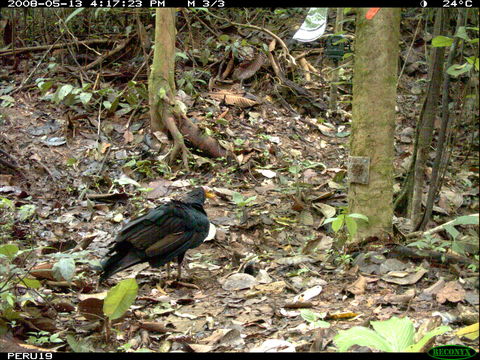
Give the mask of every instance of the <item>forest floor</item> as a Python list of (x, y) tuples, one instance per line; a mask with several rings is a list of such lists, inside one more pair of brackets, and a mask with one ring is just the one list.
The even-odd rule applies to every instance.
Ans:
[[(51, 253), (75, 253), (80, 243), (88, 252), (78, 253), (76, 275), (71, 282), (46, 277), (37, 297), (24, 310), (29, 330), (73, 335), (80, 349), (102, 351), (131, 351), (140, 348), (156, 351), (228, 351), (271, 350), (322, 351), (331, 349), (333, 336), (340, 330), (378, 320), (408, 316), (418, 325), (436, 319), (435, 323), (448, 322), (455, 328), (472, 322), (478, 314), (478, 289), (474, 287), (475, 274), (455, 266), (456, 271), (426, 260), (396, 259), (388, 253), (392, 244), (374, 244), (361, 252), (372, 255), (368, 260), (335, 251), (338, 236), (321, 224), (323, 218), (346, 204), (345, 171), (347, 137), (338, 136), (338, 127), (330, 133), (279, 112), (242, 111), (228, 121), (228, 133), (237, 150), (237, 163), (217, 161), (196, 156), (191, 171), (162, 168), (164, 174), (155, 173), (155, 158), (144, 152), (146, 121), (132, 124), (134, 140), (125, 141), (125, 119), (102, 120), (102, 129), (111, 129), (108, 137), (99, 137), (96, 127), (87, 121), (79, 124), (70, 138), (61, 124), (62, 113), (37, 99), (19, 95), (15, 106), (6, 110), (8, 120), (1, 126), (7, 150), (17, 161), (26, 179), (14, 174), (2, 175), (1, 194), (15, 202), (16, 209), (26, 204), (35, 206), (35, 214), (31, 220), (16, 223), (14, 235), (24, 248), (33, 248), (35, 261), (54, 262)], [(143, 264), (116, 275), (105, 285), (97, 285), (98, 276), (86, 260), (99, 260), (123, 222), (138, 214), (140, 209), (155, 206), (161, 199), (185, 193), (193, 185), (207, 185), (215, 192), (217, 198), (208, 200), (205, 208), (216, 229), (216, 238), (188, 252), (184, 265), (188, 275), (180, 283), (166, 280), (166, 269), (153, 269)], [(108, 333), (115, 341), (106, 342), (103, 322), (90, 315), (97, 303), (93, 301), (121, 279), (136, 276), (139, 287), (138, 298), (125, 316), (110, 325), (118, 331)], [(139, 167), (124, 165), (134, 158), (138, 164), (143, 155), (153, 176), (139, 181)], [(461, 343), (450, 333), (436, 339), (436, 344)], [(53, 137), (67, 139), (63, 145), (48, 146)], [(234, 191), (244, 196), (247, 205), (233, 201)], [(99, 199), (89, 195), (102, 193), (118, 195)], [(33, 267), (29, 258), (22, 266)], [(139, 185), (124, 180), (135, 178)]]
[[(170, 145), (166, 137), (150, 135), (148, 112), (139, 112), (133, 117), (77, 110), (71, 113), (66, 106), (46, 101), (37, 90), (16, 92), (10, 107), (1, 110), (0, 128), (2, 159), (15, 163), (18, 172), (7, 166), (0, 166), (0, 196), (3, 213), (1, 239), (24, 250), (5, 269), (29, 272), (42, 283), (33, 290), (19, 284), (14, 288), (15, 316), (8, 320), (16, 340), (59, 351), (175, 351), (198, 352), (289, 351), (335, 351), (334, 337), (340, 331), (395, 317), (409, 317), (418, 331), (416, 342), (426, 332), (443, 324), (454, 329), (435, 338), (433, 345), (462, 344), (478, 349), (478, 340), (469, 340), (468, 325), (478, 324), (478, 268), (462, 263), (443, 263), (425, 256), (403, 257), (391, 250), (409, 233), (403, 217), (394, 218), (401, 234), (389, 243), (379, 241), (347, 253), (341, 245), (347, 234), (333, 232), (331, 226), (322, 225), (324, 219), (338, 215), (347, 204), (346, 168), (352, 107), (345, 103), (324, 118), (293, 114), (279, 103), (243, 108), (204, 98), (188, 100), (188, 116), (235, 155), (229, 160), (213, 160), (193, 151), (189, 171), (163, 161)], [(167, 279), (165, 268), (153, 269), (144, 263), (117, 274), (100, 286), (95, 268), (123, 223), (167, 199), (179, 197), (194, 186), (209, 186), (217, 197), (206, 201), (205, 209), (216, 230), (215, 237), (187, 253), (181, 282)], [(478, 158), (478, 153), (466, 161), (455, 159), (438, 198), (430, 228), (460, 216), (478, 212)], [(414, 124), (422, 102), (413, 77), (399, 85), (395, 150), (395, 192), (399, 191), (414, 145)], [(139, 287), (137, 299), (121, 319), (106, 323), (102, 317), (102, 305), (106, 292), (124, 278), (135, 277)], [(64, 259), (74, 259), (75, 271), (70, 282), (46, 270)], [(453, 241), (444, 230), (436, 235), (436, 250), (449, 250)], [(462, 234), (478, 241), (478, 227), (458, 227)], [(351, 351), (368, 351), (367, 347), (353, 346)], [(352, 90), (340, 87), (341, 95)], [(260, 90), (270, 96), (267, 85)], [(466, 328), (464, 335), (455, 332)], [(8, 200), (13, 205), (8, 213)]]

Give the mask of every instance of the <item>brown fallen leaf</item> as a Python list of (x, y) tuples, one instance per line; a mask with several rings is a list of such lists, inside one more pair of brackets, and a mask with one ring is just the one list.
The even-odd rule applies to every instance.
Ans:
[(53, 319), (42, 317), (41, 318), (37, 318), (31, 319), (29, 320), (31, 324), (33, 324), (37, 329), (51, 333), (53, 333), (57, 331), (58, 330)]
[(409, 289), (403, 294), (398, 295), (396, 294), (389, 294), (385, 297), (385, 301), (391, 304), (406, 304), (408, 303), (414, 298), (415, 294), (415, 289)]
[(309, 308), (313, 307), (313, 303), (309, 302), (295, 302), (293, 303), (286, 303), (283, 307), (283, 308), (288, 309), (308, 308)]
[(142, 328), (146, 330), (151, 332), (164, 333), (171, 331), (171, 329), (168, 329), (165, 325), (164, 323), (156, 322), (140, 322), (139, 325)]
[(415, 273), (410, 274), (410, 273), (403, 271), (392, 271), (385, 275), (380, 278), (385, 281), (390, 283), (394, 283), (400, 285), (411, 285), (416, 283), (428, 272), (425, 269), (421, 269)]
[(365, 293), (365, 290), (367, 282), (366, 278), (360, 275), (358, 279), (353, 283), (346, 288), (346, 290), (355, 295), (360, 295)]
[[(33, 345), (20, 342), (8, 334), (6, 334), (0, 337), (0, 348), (2, 352), (15, 353), (21, 353), (42, 352), (56, 352), (56, 350), (43, 348)], [(28, 356), (22, 355), (26, 358)]]
[(133, 133), (131, 131), (127, 130), (125, 131), (123, 136), (126, 143), (129, 143), (133, 141), (134, 139)]
[(229, 291), (236, 290), (249, 289), (256, 285), (257, 285), (257, 280), (251, 275), (243, 273), (236, 273), (227, 278), (222, 286), (223, 289)]
[(216, 329), (211, 335), (200, 340), (199, 342), (203, 344), (212, 345), (216, 344), (221, 338), (223, 338), (226, 333), (228, 333), (229, 329)]
[(30, 272), (31, 275), (38, 279), (46, 279), (54, 281), (56, 280), (52, 272), (53, 264), (51, 263), (43, 263), (34, 267)]
[(210, 352), (213, 348), (213, 346), (200, 344), (184, 344), (192, 351), (198, 353), (205, 353)]
[(104, 303), (103, 299), (91, 298), (81, 301), (78, 305), (78, 310), (86, 319), (91, 320), (98, 320), (104, 318), (103, 307), (103, 303)]
[(451, 281), (446, 283), (445, 287), (438, 292), (436, 296), (437, 301), (441, 304), (445, 303), (447, 301), (455, 303), (465, 300), (465, 291), (460, 284), (456, 281)]
[(0, 174), (0, 186), (10, 186), (12, 183), (12, 175)]
[(71, 312), (75, 310), (75, 306), (70, 302), (67, 300), (59, 300), (53, 302), (53, 305), (56, 310), (60, 312)]

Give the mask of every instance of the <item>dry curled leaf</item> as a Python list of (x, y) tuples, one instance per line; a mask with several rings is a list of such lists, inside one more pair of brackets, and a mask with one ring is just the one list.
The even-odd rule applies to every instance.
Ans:
[(441, 304), (445, 303), (447, 301), (454, 303), (459, 302), (464, 300), (465, 296), (465, 291), (460, 284), (456, 281), (451, 281), (446, 284), (444, 288), (439, 291), (436, 296), (437, 301)]
[(100, 299), (94, 298), (89, 298), (82, 301), (78, 304), (78, 310), (86, 319), (91, 320), (98, 320), (104, 317), (103, 309), (103, 305), (104, 301)]

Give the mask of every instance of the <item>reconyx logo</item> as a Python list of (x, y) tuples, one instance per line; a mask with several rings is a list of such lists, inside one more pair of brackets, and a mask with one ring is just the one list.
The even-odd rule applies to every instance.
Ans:
[(427, 352), (430, 356), (436, 359), (445, 360), (455, 359), (456, 360), (467, 359), (475, 356), (476, 352), (474, 349), (465, 346), (457, 345), (447, 345), (435, 347), (431, 349)]

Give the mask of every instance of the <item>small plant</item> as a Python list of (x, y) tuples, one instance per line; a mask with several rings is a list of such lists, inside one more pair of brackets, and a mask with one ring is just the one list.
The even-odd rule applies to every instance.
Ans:
[(124, 314), (134, 302), (136, 298), (138, 291), (138, 286), (135, 279), (129, 278), (121, 281), (115, 286), (109, 290), (103, 304), (103, 313), (107, 316), (109, 320), (114, 320), (119, 318), (124, 315)]
[(245, 197), (241, 194), (237, 192), (233, 192), (232, 199), (235, 204), (236, 204), (237, 208), (236, 214), (239, 219), (243, 216), (245, 215), (246, 207), (252, 205), (257, 196), (256, 195), (248, 198)]
[[(106, 336), (107, 340), (110, 336), (110, 322), (121, 317), (122, 317), (134, 302), (138, 293), (138, 286), (134, 278), (129, 278), (121, 281), (115, 286), (109, 290), (104, 300), (103, 307), (103, 312), (106, 316), (106, 320), (104, 324)], [(128, 350), (126, 347), (124, 350)]]
[[(28, 273), (14, 262), (15, 258), (23, 253), (15, 244), (4, 244), (0, 246), (0, 334), (5, 333), (8, 328), (8, 322), (12, 323), (21, 318), (21, 313), (18, 309), (17, 305), (32, 298), (32, 294), (30, 294), (30, 289), (37, 289), (41, 287), (41, 283), (35, 279), (27, 277)], [(24, 294), (20, 295), (15, 290), (18, 285), (28, 288)]]
[(479, 255), (474, 255), (474, 260), (475, 258), (476, 263), (475, 263), (468, 265), (468, 269), (469, 269), (473, 272), (477, 272), (478, 270), (478, 265), (477, 265), (479, 262)]
[(191, 95), (195, 95), (197, 92), (196, 87), (195, 89), (196, 84), (200, 84), (205, 85), (207, 84), (205, 80), (200, 79), (199, 76), (204, 75), (210, 75), (207, 71), (200, 70), (192, 70), (183, 72), (181, 78), (177, 81), (178, 87), (184, 90), (187, 94)]
[(248, 198), (246, 198), (241, 194), (237, 192), (234, 192), (232, 198), (232, 199), (237, 206), (237, 207), (242, 208), (243, 208), (252, 204), (251, 203), (255, 200), (257, 196), (256, 195)]
[(319, 314), (312, 311), (308, 309), (301, 309), (300, 312), (301, 317), (313, 328), (329, 328), (330, 324), (327, 322), (319, 319), (323, 319), (326, 315), (325, 313), (323, 314)]
[(9, 200), (10, 199), (0, 197), (0, 243), (10, 238), (10, 235), (13, 229), (15, 218), (15, 207), (13, 201)]
[(118, 350), (125, 352), (128, 352), (131, 348), (134, 345), (131, 343), (126, 343), (122, 345), (117, 347), (117, 351)]
[(140, 160), (132, 159), (123, 166), (127, 167), (132, 168), (132, 170), (141, 174), (148, 178), (154, 178), (159, 175), (167, 178), (172, 175), (171, 169), (166, 163), (159, 161), (154, 161), (146, 159), (147, 160)]
[(463, 243), (457, 241), (458, 236), (461, 234), (456, 228), (455, 226), (462, 225), (479, 225), (479, 215), (473, 215), (461, 216), (442, 225), (445, 230), (451, 237), (452, 241), (449, 241), (433, 237), (430, 234), (426, 233), (423, 238), (417, 241), (408, 244), (408, 246), (414, 246), (420, 249), (426, 248), (441, 252), (446, 252), (448, 248), (462, 255), (466, 254), (465, 253), (465, 247)]
[(356, 213), (348, 214), (347, 215), (347, 211), (344, 207), (341, 211), (340, 215), (326, 219), (323, 223), (323, 225), (330, 223), (332, 223), (332, 230), (336, 233), (341, 230), (346, 231), (349, 241), (356, 235), (358, 226), (357, 224), (357, 220), (362, 220), (368, 222), (368, 218), (364, 215)]
[(348, 265), (353, 261), (353, 257), (349, 254), (339, 254), (336, 258), (336, 259), (339, 263), (344, 265)]
[(345, 331), (341, 331), (333, 338), (339, 352), (346, 352), (352, 345), (366, 346), (370, 348), (386, 352), (417, 352), (421, 351), (428, 341), (434, 337), (442, 334), (451, 330), (449, 326), (440, 326), (427, 333), (416, 343), (414, 341), (415, 335), (415, 331), (413, 323), (409, 318), (402, 318), (394, 317), (385, 321), (371, 321), (370, 323), (374, 330), (365, 327), (357, 326)]
[(235, 139), (234, 140), (234, 144), (239, 147), (243, 145), (246, 141), (245, 139), (237, 138)]
[(61, 103), (70, 107), (81, 105), (85, 107), (94, 106), (101, 104), (109, 113), (115, 113), (116, 116), (122, 116), (141, 107), (143, 102), (148, 99), (148, 91), (145, 84), (134, 81), (130, 81), (125, 89), (119, 92), (111, 88), (104, 88), (97, 90), (92, 90), (92, 84), (86, 84), (82, 86), (74, 86), (70, 84), (58, 84), (55, 91), (52, 90), (55, 84), (53, 80), (45, 78), (38, 78), (36, 81), (37, 86), (41, 92), (44, 100), (51, 101), (57, 104)]
[(34, 345), (55, 344), (61, 343), (65, 342), (59, 337), (61, 335), (57, 333), (50, 335), (50, 333), (46, 331), (39, 331), (37, 332), (29, 332), (30, 335), (26, 341), (28, 343)]
[(308, 273), (310, 270), (307, 268), (300, 268), (293, 271), (287, 273), (286, 276), (289, 277), (293, 277), (300, 276), (300, 275)]

